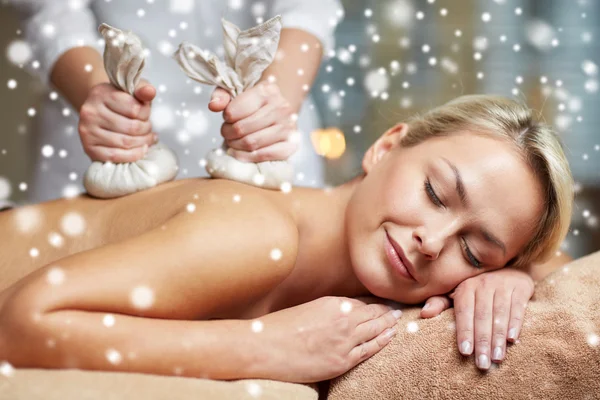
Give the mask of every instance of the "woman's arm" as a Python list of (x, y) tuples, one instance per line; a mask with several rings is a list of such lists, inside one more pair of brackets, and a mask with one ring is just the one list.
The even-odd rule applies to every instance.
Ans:
[[(244, 195), (240, 203), (233, 203), (233, 193), (226, 193), (218, 202), (208, 199), (196, 200), (197, 208), (192, 214), (185, 211), (175, 216), (164, 226), (119, 243), (76, 254), (55, 262), (28, 276), (18, 290), (8, 298), (0, 314), (0, 336), (5, 348), (0, 357), (19, 367), (70, 368), (140, 372), (160, 374), (180, 373), (187, 376), (232, 379), (256, 375), (252, 369), (264, 346), (252, 332), (249, 321), (181, 321), (188, 319), (208, 318), (221, 308), (252, 302), (265, 294), (289, 274), (295, 262), (297, 233), (295, 225), (269, 205), (249, 194)], [(269, 255), (274, 248), (281, 250), (282, 257), (274, 261)], [(255, 234), (257, 227), (261, 227), (260, 235)]]

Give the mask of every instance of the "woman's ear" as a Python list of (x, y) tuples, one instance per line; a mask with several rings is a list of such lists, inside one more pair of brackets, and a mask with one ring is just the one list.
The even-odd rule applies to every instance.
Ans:
[(408, 125), (404, 123), (399, 123), (389, 129), (378, 139), (374, 142), (364, 155), (362, 163), (363, 170), (367, 173), (382, 159), (384, 155), (388, 153), (392, 149), (398, 146), (401, 140), (408, 132)]

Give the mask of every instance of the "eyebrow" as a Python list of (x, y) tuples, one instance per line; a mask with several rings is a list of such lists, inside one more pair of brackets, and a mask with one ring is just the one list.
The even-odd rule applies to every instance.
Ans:
[[(453, 171), (455, 176), (456, 182), (455, 188), (458, 195), (463, 206), (467, 208), (469, 201), (465, 186), (461, 176), (460, 172), (456, 166), (446, 158), (442, 158), (450, 167)], [(506, 253), (506, 248), (503, 242), (490, 232), (484, 228), (480, 228), (480, 233), (484, 236), (485, 240), (493, 244), (502, 249), (504, 256)]]

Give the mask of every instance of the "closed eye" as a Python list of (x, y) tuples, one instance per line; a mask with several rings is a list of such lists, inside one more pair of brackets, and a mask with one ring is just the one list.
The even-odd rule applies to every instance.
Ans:
[(445, 206), (436, 194), (433, 188), (429, 179), (430, 178), (427, 178), (424, 184), (425, 190), (432, 203), (439, 207), (445, 207)]
[(478, 269), (482, 268), (482, 263), (473, 255), (468, 246), (464, 238), (462, 238), (461, 241), (462, 246), (467, 260), (472, 266)]

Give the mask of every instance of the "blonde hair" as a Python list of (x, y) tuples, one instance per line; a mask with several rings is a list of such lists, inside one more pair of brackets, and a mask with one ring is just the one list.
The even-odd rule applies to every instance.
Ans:
[(538, 221), (538, 225), (531, 240), (514, 260), (509, 263), (513, 266), (519, 267), (546, 260), (555, 252), (566, 235), (570, 224), (573, 200), (573, 181), (568, 163), (559, 138), (552, 128), (535, 120), (530, 109), (526, 105), (500, 96), (484, 95), (469, 95), (459, 97), (441, 106), (408, 120), (409, 130), (400, 143), (404, 146), (413, 146), (431, 137), (450, 135), (459, 131), (467, 131), (506, 141), (514, 145), (540, 181), (545, 194), (544, 210)]

